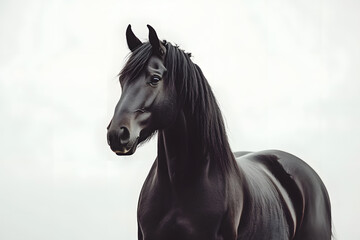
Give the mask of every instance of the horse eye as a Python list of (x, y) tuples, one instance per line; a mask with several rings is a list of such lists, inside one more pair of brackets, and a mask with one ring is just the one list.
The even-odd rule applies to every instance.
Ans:
[(152, 86), (156, 86), (158, 84), (161, 79), (159, 76), (155, 75), (153, 77), (152, 75), (150, 82), (148, 83)]

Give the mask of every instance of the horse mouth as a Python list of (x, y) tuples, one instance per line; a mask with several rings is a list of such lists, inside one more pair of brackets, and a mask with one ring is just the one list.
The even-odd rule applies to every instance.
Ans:
[(113, 150), (118, 156), (127, 155), (132, 155), (135, 151), (137, 147), (138, 143), (138, 137), (133, 144), (129, 144), (125, 146), (123, 146), (119, 149)]

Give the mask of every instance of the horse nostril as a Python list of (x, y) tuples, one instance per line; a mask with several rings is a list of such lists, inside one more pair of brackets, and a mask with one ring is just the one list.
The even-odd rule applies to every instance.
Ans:
[(129, 130), (125, 127), (121, 127), (120, 130), (119, 134), (120, 142), (123, 145), (125, 145), (129, 143), (130, 135), (130, 134)]
[(115, 147), (119, 145), (119, 141), (118, 132), (113, 130), (109, 131), (108, 130), (107, 137), (107, 141), (109, 146), (113, 148), (114, 147)]

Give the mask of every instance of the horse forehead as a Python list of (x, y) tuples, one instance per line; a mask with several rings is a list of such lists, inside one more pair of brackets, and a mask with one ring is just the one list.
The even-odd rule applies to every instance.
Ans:
[(148, 66), (149, 67), (161, 70), (166, 70), (166, 69), (164, 65), (163, 60), (156, 56), (153, 56), (149, 59)]

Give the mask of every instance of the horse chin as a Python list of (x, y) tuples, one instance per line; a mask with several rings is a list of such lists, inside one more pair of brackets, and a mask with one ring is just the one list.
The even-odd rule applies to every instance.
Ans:
[(155, 130), (151, 131), (150, 130), (146, 130), (141, 132), (140, 136), (135, 139), (132, 144), (128, 144), (127, 146), (123, 146), (119, 149), (113, 150), (118, 156), (123, 156), (130, 155), (134, 154), (138, 146), (148, 141), (154, 136), (156, 132)]
[(131, 155), (135, 152), (138, 144), (138, 138), (137, 138), (134, 143), (130, 146), (125, 146), (120, 149), (121, 150), (116, 150), (114, 151), (118, 156)]

